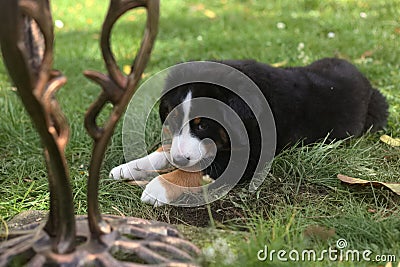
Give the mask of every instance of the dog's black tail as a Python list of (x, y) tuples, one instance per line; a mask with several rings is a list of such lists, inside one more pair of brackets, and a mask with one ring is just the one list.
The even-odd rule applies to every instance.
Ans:
[(386, 99), (378, 90), (374, 89), (373, 88), (368, 108), (368, 110), (364, 131), (368, 131), (371, 127), (371, 132), (373, 132), (381, 129), (385, 127), (387, 123), (388, 111), (388, 105)]

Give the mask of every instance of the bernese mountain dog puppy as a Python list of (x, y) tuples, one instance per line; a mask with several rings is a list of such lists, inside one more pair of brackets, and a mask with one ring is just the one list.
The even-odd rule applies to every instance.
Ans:
[[(109, 176), (115, 179), (127, 179), (142, 180), (148, 178), (151, 170), (162, 170), (173, 164), (177, 169), (168, 173), (157, 176), (147, 184), (141, 198), (143, 202), (157, 206), (172, 202), (180, 197), (189, 188), (196, 188), (202, 185), (204, 176), (217, 180), (226, 169), (231, 159), (231, 154), (234, 149), (240, 149), (240, 144), (249, 147), (249, 156), (245, 170), (237, 179), (243, 181), (253, 176), (262, 151), (260, 129), (252, 103), (246, 102), (234, 92), (218, 84), (195, 81), (183, 84), (170, 88), (173, 81), (191, 73), (204, 71), (208, 75), (222, 78), (221, 73), (196, 67), (196, 64), (186, 64), (184, 72), (173, 72), (169, 74), (160, 102), (159, 113), (161, 121), (172, 137), (172, 141), (169, 147), (165, 146), (146, 156), (121, 165), (112, 169)], [(359, 136), (368, 131), (376, 131), (386, 126), (388, 114), (388, 105), (383, 95), (371, 86), (370, 82), (351, 64), (345, 60), (334, 58), (324, 58), (304, 67), (277, 68), (252, 60), (238, 60), (210, 61), (226, 65), (244, 74), (258, 87), (269, 106), (268, 110), (272, 112), (276, 130), (276, 153), (289, 146), (300, 143), (306, 145), (325, 140), (337, 140)], [(238, 127), (229, 123), (229, 116), (224, 116), (224, 111), (214, 107), (196, 104), (196, 99), (213, 99), (230, 107), (238, 116), (244, 126), (245, 132), (238, 133)], [(215, 108), (214, 114), (221, 114), (222, 119), (218, 121), (206, 116), (196, 116), (203, 110)], [(232, 144), (232, 135), (237, 135), (238, 144)], [(259, 105), (259, 97), (254, 97), (254, 106)], [(248, 142), (241, 143), (242, 136), (246, 136)], [(261, 113), (266, 111), (261, 107)]]

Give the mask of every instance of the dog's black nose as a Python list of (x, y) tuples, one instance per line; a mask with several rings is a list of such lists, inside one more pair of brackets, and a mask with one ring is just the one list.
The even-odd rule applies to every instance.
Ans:
[(185, 166), (189, 163), (190, 159), (190, 157), (178, 156), (174, 158), (173, 157), (173, 161), (176, 165), (181, 166)]

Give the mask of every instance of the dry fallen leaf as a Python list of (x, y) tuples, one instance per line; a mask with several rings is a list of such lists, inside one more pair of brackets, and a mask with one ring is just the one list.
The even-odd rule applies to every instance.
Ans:
[(128, 75), (130, 74), (131, 70), (131, 66), (129, 65), (124, 65), (123, 68), (123, 72)]
[(303, 235), (306, 237), (316, 240), (326, 241), (327, 240), (335, 235), (335, 229), (322, 226), (318, 225), (310, 225), (304, 230)]
[(370, 181), (357, 178), (355, 178), (340, 174), (338, 174), (337, 177), (338, 179), (347, 184), (353, 185), (357, 185), (366, 186), (371, 185), (375, 187), (385, 187), (389, 189), (398, 195), (400, 195), (400, 183), (390, 183), (375, 181)]
[(129, 17), (128, 15), (128, 20), (131, 21), (136, 21), (136, 16), (132, 15), (131, 15)]
[(26, 177), (22, 180), (25, 182), (28, 182), (29, 183), (34, 181), (29, 177)]
[(205, 9), (205, 5), (203, 4), (195, 4), (197, 5), (192, 5), (191, 8), (193, 11), (201, 11)]
[(387, 135), (382, 135), (380, 138), (381, 141), (391, 146), (395, 147), (399, 147), (400, 145), (400, 138), (393, 138)]
[(373, 56), (373, 55), (375, 52), (375, 50), (368, 50), (366, 51), (361, 55), (361, 59), (365, 59), (365, 58)]
[(139, 9), (135, 12), (137, 12), (137, 14), (145, 14), (146, 13), (146, 9), (142, 8), (143, 9)]
[(204, 15), (211, 19), (214, 19), (216, 17), (216, 13), (214, 11), (207, 9), (205, 10), (204, 11)]
[(271, 64), (271, 66), (279, 68), (280, 67), (281, 67), (285, 66), (288, 62), (289, 61), (286, 60), (282, 61)]

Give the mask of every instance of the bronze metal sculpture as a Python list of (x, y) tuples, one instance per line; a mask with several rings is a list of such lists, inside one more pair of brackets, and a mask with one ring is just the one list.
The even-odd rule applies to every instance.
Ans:
[[(85, 76), (100, 85), (103, 90), (96, 101), (89, 108), (85, 116), (85, 127), (94, 141), (88, 180), (88, 216), (75, 216), (74, 211), (67, 164), (64, 151), (68, 142), (69, 130), (66, 120), (55, 97), (55, 93), (66, 83), (66, 78), (58, 71), (52, 69), (53, 53), (53, 24), (48, 0), (1, 0), (0, 5), (0, 16), (2, 20), (0, 27), (0, 42), (5, 64), (17, 88), (23, 103), (40, 135), (47, 165), (50, 196), (50, 212), (46, 224), (32, 223), (13, 233), (8, 234), (0, 245), (0, 266), (20, 264), (31, 266), (57, 265), (61, 266), (146, 266), (151, 263), (155, 266), (195, 266), (194, 259), (199, 253), (199, 249), (189, 242), (182, 239), (177, 231), (165, 224), (152, 222), (137, 218), (100, 215), (98, 201), (98, 186), (101, 167), (107, 145), (113, 133), (115, 126), (136, 90), (142, 74), (149, 59), (158, 28), (159, 8), (159, 0), (111, 0), (108, 12), (103, 25), (101, 36), (101, 49), (108, 73), (107, 75), (94, 71), (85, 71)], [(127, 77), (120, 71), (110, 48), (110, 36), (112, 28), (117, 19), (126, 12), (140, 6), (147, 10), (147, 22), (141, 46), (133, 63), (131, 72)], [(98, 125), (95, 120), (107, 102), (113, 104), (113, 111), (104, 125)]]

